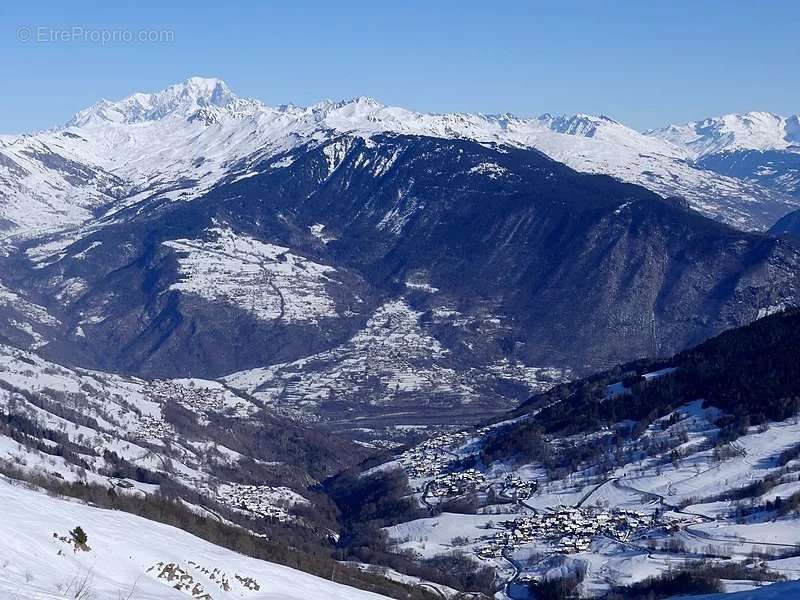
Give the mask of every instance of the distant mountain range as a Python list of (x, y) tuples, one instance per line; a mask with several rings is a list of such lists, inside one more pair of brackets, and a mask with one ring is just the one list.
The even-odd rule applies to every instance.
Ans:
[[(0, 136), (0, 222), (6, 238), (37, 235), (84, 223), (158, 192), (172, 199), (196, 197), (228, 175), (246, 176), (250, 165), (300, 145), (348, 133), (366, 138), (380, 132), (477, 141), (538, 150), (578, 171), (611, 175), (623, 181), (640, 184), (664, 196), (681, 196), (704, 215), (746, 229), (766, 229), (800, 203), (796, 196), (796, 176), (794, 156), (788, 149), (797, 134), (797, 118), (764, 117), (748, 136), (739, 133), (747, 127), (731, 128), (736, 137), (723, 125), (694, 124), (641, 134), (611, 119), (582, 114), (569, 117), (518, 118), (512, 115), (426, 114), (384, 105), (366, 96), (343, 102), (326, 101), (307, 107), (288, 105), (272, 108), (256, 100), (238, 98), (221, 80), (193, 78), (154, 94), (134, 94), (118, 102), (102, 101), (79, 113), (64, 126), (30, 136)], [(738, 168), (717, 162), (720, 151), (766, 150), (765, 144), (785, 158), (770, 174), (759, 166)], [(725, 140), (733, 136), (738, 140), (733, 146)], [(746, 115), (738, 117), (743, 123), (750, 123)], [(771, 135), (774, 139), (770, 145), (763, 141)]]
[(651, 131), (646, 134), (674, 143), (689, 152), (699, 166), (724, 175), (773, 189), (796, 197), (800, 196), (800, 115), (785, 117), (763, 112), (751, 112), (743, 114), (731, 114), (716, 118)]
[(766, 112), (750, 112), (742, 114), (731, 114), (682, 125), (672, 125), (662, 129), (656, 129), (646, 132), (647, 135), (666, 140), (685, 149), (698, 159), (717, 154), (754, 150), (765, 152), (779, 150), (800, 151), (800, 115), (785, 117)]

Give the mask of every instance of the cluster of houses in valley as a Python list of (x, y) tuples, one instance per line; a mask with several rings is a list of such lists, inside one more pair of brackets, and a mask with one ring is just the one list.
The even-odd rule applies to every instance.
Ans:
[(467, 469), (467, 470), (448, 473), (438, 476), (431, 481), (429, 485), (428, 491), (430, 495), (438, 497), (449, 497), (462, 495), (473, 490), (480, 484), (485, 483), (486, 479), (483, 474), (474, 469)]
[[(487, 482), (484, 474), (473, 468), (462, 469), (459, 465), (461, 458), (455, 451), (464, 446), (472, 437), (479, 436), (486, 432), (488, 428), (482, 428), (472, 432), (459, 431), (441, 433), (422, 442), (399, 456), (399, 461), (411, 480), (423, 480), (416, 482), (416, 492), (424, 492), (430, 496), (444, 498), (458, 496), (474, 491)], [(511, 500), (523, 500), (531, 496), (537, 488), (537, 482), (523, 479), (515, 474), (509, 474), (502, 483), (500, 488), (502, 497)]]
[(459, 431), (443, 432), (422, 442), (400, 455), (399, 460), (410, 479), (414, 479), (435, 477), (451, 470), (460, 457), (452, 452), (463, 445), (472, 437), (482, 435), (488, 429), (482, 428), (473, 432)]
[(447, 471), (458, 459), (457, 455), (451, 454), (450, 449), (455, 448), (464, 443), (469, 437), (466, 432), (447, 432), (428, 439), (401, 454), (399, 460), (410, 479), (415, 479), (435, 477)]
[(399, 447), (404, 444), (401, 442), (389, 439), (382, 439), (374, 437), (368, 442), (363, 442), (358, 440), (354, 440), (356, 443), (370, 447), (388, 450), (392, 450)]
[(162, 440), (175, 438), (175, 432), (173, 426), (164, 420), (143, 414), (137, 417), (136, 429), (131, 434), (132, 438), (138, 440)]
[(504, 550), (511, 550), (521, 545), (535, 543), (545, 543), (551, 553), (570, 554), (589, 550), (592, 541), (596, 536), (601, 535), (621, 541), (625, 541), (638, 531), (648, 529), (660, 524), (654, 515), (646, 512), (615, 509), (603, 510), (589, 508), (557, 507), (550, 512), (537, 512), (499, 523), (502, 529), (485, 545), (477, 549), (476, 553), (483, 558), (493, 558), (501, 556)]
[[(228, 393), (226, 389), (199, 385), (195, 385), (190, 381), (186, 385), (167, 380), (153, 380), (147, 388), (147, 393), (153, 401), (165, 404), (172, 399), (194, 413), (205, 416), (214, 413), (246, 415), (254, 409), (252, 405), (234, 395)], [(172, 425), (162, 418), (158, 418), (145, 414), (138, 415), (136, 428), (132, 433), (133, 438), (139, 440), (162, 440), (175, 438), (175, 431)]]
[(455, 462), (454, 457), (438, 452), (432, 452), (423, 450), (417, 447), (405, 452), (400, 456), (399, 460), (405, 471), (409, 479), (418, 479), (434, 477), (448, 470)]
[(272, 518), (281, 521), (288, 521), (294, 518), (289, 512), (289, 508), (294, 505), (307, 503), (306, 499), (288, 488), (276, 487), (261, 485), (248, 485), (231, 483), (220, 485), (215, 491), (213, 496), (219, 503), (234, 509), (253, 513), (268, 518)]
[(230, 413), (241, 414), (246, 412), (251, 406), (240, 398), (230, 395), (225, 388), (199, 385), (190, 380), (186, 385), (168, 380), (157, 380), (152, 382), (148, 388), (148, 392), (153, 400), (165, 402), (169, 400), (177, 401), (186, 408), (200, 414), (207, 415), (211, 413)]
[(516, 474), (509, 474), (504, 481), (503, 494), (506, 497), (518, 500), (524, 500), (528, 498), (535, 492), (538, 487), (537, 481), (533, 480), (524, 480)]

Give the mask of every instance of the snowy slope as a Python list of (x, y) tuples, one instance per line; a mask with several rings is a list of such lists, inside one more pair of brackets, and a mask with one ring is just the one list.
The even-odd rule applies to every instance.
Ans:
[[(800, 571), (800, 420), (795, 414), (749, 427), (742, 418), (736, 436), (731, 435), (730, 408), (723, 400), (731, 392), (724, 382), (735, 377), (714, 375), (715, 389), (702, 388), (699, 377), (682, 389), (673, 384), (698, 366), (711, 364), (703, 345), (686, 359), (637, 366), (634, 378), (626, 367), (583, 380), (587, 388), (577, 392), (577, 381), (533, 400), (527, 413), (510, 413), (514, 418), (475, 429), (444, 433), (407, 448), (376, 469), (403, 469), (416, 498), (431, 513), (384, 529), (399, 549), (431, 557), (456, 548), (497, 569), (510, 590), (520, 581), (562, 577), (580, 565), (585, 573), (579, 597), (604, 597), (610, 588), (629, 585), (697, 561), (713, 576), (712, 567), (726, 567), (716, 573), (725, 592), (741, 592), (778, 579), (796, 580)], [(789, 387), (796, 387), (796, 374), (781, 368), (780, 363), (796, 364), (792, 332), (798, 330), (788, 314), (763, 320), (764, 329), (735, 331), (709, 343), (720, 349), (741, 348), (742, 362), (729, 363), (731, 368), (758, 373), (761, 368), (745, 366), (750, 356), (770, 356), (773, 376)], [(751, 390), (735, 389), (753, 411), (763, 410), (780, 392), (767, 392), (763, 379), (755, 379)], [(798, 588), (787, 584), (758, 591), (752, 598), (791, 598)], [(648, 389), (660, 391), (651, 414), (637, 406)], [(574, 425), (585, 413), (594, 415), (585, 429)], [(775, 326), (789, 350), (767, 332)], [(592, 400), (579, 399), (591, 385)], [(701, 393), (708, 400), (682, 400)], [(740, 341), (751, 334), (750, 346)], [(447, 509), (454, 502), (460, 510)]]
[[(268, 516), (279, 521), (297, 521), (291, 512), (293, 506), (309, 504), (303, 494), (310, 478), (298, 466), (285, 464), (305, 457), (292, 454), (282, 456), (267, 450), (260, 453), (245, 443), (238, 446), (243, 434), (222, 441), (223, 434), (213, 424), (223, 417), (235, 419), (240, 428), (249, 424), (265, 432), (271, 421), (251, 399), (240, 396), (219, 382), (196, 379), (146, 380), (80, 369), (62, 367), (33, 354), (0, 344), (0, 467), (11, 466), (28, 474), (72, 482), (84, 481), (106, 487), (149, 493), (159, 491), (159, 481), (173, 482), (205, 497), (204, 503), (245, 516)], [(177, 409), (197, 424), (188, 429), (174, 418)]]
[(46, 233), (54, 229), (77, 225), (91, 218), (95, 212), (108, 206), (124, 193), (124, 187), (120, 179), (94, 164), (85, 162), (61, 146), (58, 139), (48, 139), (44, 137), (0, 138), (0, 252), (8, 234), (24, 232), (28, 236)]
[(0, 283), (0, 331), (5, 338), (21, 347), (36, 349), (46, 344), (54, 329), (61, 324), (59, 320), (48, 312), (45, 307), (29, 301), (8, 287)]
[[(4, 507), (0, 525), (0, 598), (49, 600), (78, 597), (102, 599), (133, 598), (140, 600), (178, 600), (192, 598), (207, 600), (229, 600), (245, 598), (252, 600), (378, 600), (381, 596), (340, 585), (282, 566), (250, 558), (208, 543), (181, 530), (118, 511), (102, 510), (74, 502), (53, 498), (42, 492), (27, 489), (2, 478), (0, 482), (0, 506)], [(62, 539), (78, 525), (87, 533), (89, 550), (75, 550), (72, 544)], [(92, 595), (75, 596), (78, 586), (85, 581)]]
[[(545, 575), (557, 559), (588, 567), (582, 590), (590, 597), (604, 594), (610, 585), (627, 585), (702, 558), (738, 563), (757, 553), (768, 569), (791, 579), (798, 574), (797, 543), (800, 521), (795, 513), (777, 519), (754, 517), (737, 522), (734, 501), (703, 501), (724, 492), (776, 476), (781, 483), (753, 502), (789, 496), (799, 490), (796, 460), (782, 470), (776, 458), (784, 451), (796, 447), (800, 428), (794, 419), (751, 430), (733, 444), (725, 459), (715, 458), (714, 439), (720, 432), (713, 422), (720, 416), (715, 409), (703, 409), (699, 401), (680, 406), (671, 422), (665, 416), (651, 425), (636, 444), (622, 446), (619, 452), (631, 461), (602, 474), (584, 465), (573, 474), (550, 476), (539, 463), (523, 464), (510, 459), (480, 466), (477, 477), (458, 463), (476, 452), (489, 429), (441, 435), (406, 451), (384, 469), (403, 467), (419, 500), (430, 506), (477, 492), (480, 507), (475, 514), (444, 513), (396, 525), (385, 529), (400, 549), (430, 556), (449, 552), (455, 547), (498, 569), (506, 580), (516, 575), (509, 563), (522, 569), (523, 577), (537, 578)], [(628, 511), (635, 515), (629, 532), (619, 535), (587, 533), (588, 522), (609, 517), (609, 511)], [(511, 523), (542, 521), (548, 513), (565, 510), (574, 516), (562, 516), (563, 524), (531, 535)], [(564, 540), (575, 534), (586, 535), (586, 546), (577, 550)], [(471, 482), (457, 491), (450, 487), (456, 474)], [(641, 443), (664, 449), (650, 456), (640, 454)], [(754, 582), (726, 581), (726, 590), (734, 591)], [(578, 439), (564, 438), (551, 440), (556, 451)], [(641, 521), (641, 517), (652, 517), (660, 509), (660, 522)], [(600, 442), (600, 435), (590, 434), (586, 440)], [(504, 548), (503, 553), (486, 553), (491, 548)], [(506, 504), (487, 499), (490, 492)], [(568, 524), (574, 519), (577, 530)]]
[(667, 140), (642, 134), (606, 117), (579, 115), (571, 117), (553, 117), (546, 115), (537, 120), (551, 128), (546, 133), (528, 133), (517, 143), (533, 147), (579, 171), (613, 176), (623, 181), (641, 185), (663, 196), (678, 196), (686, 199), (691, 207), (708, 217), (744, 229), (763, 229), (794, 207), (798, 201), (783, 193), (762, 187), (756, 182), (747, 181), (715, 172), (697, 165), (691, 152)]
[(181, 239), (164, 243), (178, 252), (181, 280), (169, 288), (238, 306), (253, 313), (257, 318), (265, 320), (278, 319), (315, 322), (320, 318), (337, 316), (335, 303), (326, 290), (326, 285), (336, 283), (329, 278), (336, 270), (332, 267), (319, 264), (290, 252), (288, 248), (260, 242), (251, 238), (234, 234), (230, 229), (217, 228), (209, 233), (215, 238), (211, 241)]
[(697, 165), (725, 176), (796, 197), (800, 197), (800, 116), (783, 117), (765, 112), (751, 112), (742, 114), (731, 114), (696, 122), (650, 131), (648, 135), (677, 144), (686, 150), (695, 160)]

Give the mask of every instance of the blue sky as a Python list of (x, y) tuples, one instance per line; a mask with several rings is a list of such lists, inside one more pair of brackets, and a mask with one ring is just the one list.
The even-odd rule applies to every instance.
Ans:
[[(799, 47), (800, 1), (696, 1), (495, 2), (444, 1), (363, 2), (161, 2), (0, 2), (0, 132), (17, 133), (56, 125), (100, 98), (116, 99), (137, 91), (154, 91), (193, 75), (221, 77), (238, 95), (256, 97), (270, 104), (297, 103), (371, 95), (385, 102), (423, 111), (512, 112), (521, 115), (586, 112), (606, 114), (638, 129), (730, 112), (762, 109), (786, 115), (800, 112)], [(172, 42), (100, 42), (85, 39), (105, 30), (172, 32)], [(36, 41), (53, 36), (48, 31), (72, 33), (78, 27), (77, 39)], [(27, 31), (35, 39), (21, 42)]]

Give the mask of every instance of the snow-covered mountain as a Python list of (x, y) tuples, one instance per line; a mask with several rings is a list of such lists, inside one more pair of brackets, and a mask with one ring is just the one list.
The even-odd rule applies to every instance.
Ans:
[[(771, 307), (794, 304), (795, 249), (757, 236), (740, 236), (644, 189), (573, 171), (609, 173), (624, 181), (642, 183), (664, 196), (678, 194), (707, 215), (748, 228), (769, 225), (793, 208), (763, 188), (694, 167), (688, 152), (669, 142), (641, 134), (605, 116), (517, 118), (511, 115), (429, 114), (388, 106), (367, 97), (308, 106), (272, 106), (235, 96), (221, 80), (193, 78), (159, 92), (97, 103), (54, 130), (8, 141), (2, 150), (9, 183), (7, 240), (25, 237), (1, 265), (0, 309), (9, 317), (0, 332), (19, 346), (91, 368), (160, 377), (197, 376), (215, 378), (247, 370), (247, 390), (290, 405), (309, 394), (308, 381), (294, 385), (310, 368), (323, 382), (349, 372), (351, 390), (339, 391), (339, 406), (363, 406), (364, 389), (381, 389), (375, 403), (437, 398), (466, 406), (477, 396), (503, 405), (538, 387), (538, 374), (596, 367), (640, 355), (675, 350), (731, 324), (747, 322)], [(382, 348), (375, 360), (365, 360), (362, 341), (394, 320), (383, 318), (381, 306), (404, 306), (402, 324), (423, 339), (447, 339), (446, 353), (411, 343), (396, 372), (378, 366), (396, 359), (396, 348)], [(62, 180), (97, 201), (79, 212), (53, 205), (46, 191)], [(39, 160), (43, 193), (33, 196), (17, 184), (29, 184), (19, 166), (41, 146), (60, 158)], [(564, 300), (564, 291), (585, 288), (585, 303)], [(696, 253), (688, 266), (683, 255), (690, 247)], [(626, 309), (608, 290), (625, 296)], [(409, 384), (409, 373), (425, 374)], [(685, 318), (700, 310), (704, 319)]]
[(648, 131), (646, 135), (665, 140), (689, 151), (695, 159), (699, 159), (712, 154), (742, 150), (756, 150), (763, 151), (792, 149), (800, 152), (800, 115), (784, 117), (767, 112), (753, 112), (738, 114), (728, 114), (682, 125), (671, 125), (667, 127)]
[(765, 112), (751, 112), (742, 114), (731, 114), (696, 122), (649, 131), (647, 135), (674, 143), (689, 152), (698, 166), (732, 178), (783, 194), (800, 197), (800, 115), (785, 117)]
[(546, 132), (527, 135), (520, 143), (537, 149), (579, 171), (610, 175), (624, 181), (641, 185), (665, 197), (676, 196), (686, 199), (691, 207), (708, 217), (742, 229), (763, 229), (788, 212), (797, 204), (798, 200), (789, 196), (787, 191), (763, 187), (756, 182), (744, 180), (724, 173), (719, 173), (696, 162), (692, 153), (685, 148), (670, 141), (640, 133), (606, 117), (580, 114), (569, 117), (541, 116), (535, 122), (549, 128)]
[[(484, 403), (497, 378), (478, 381), (490, 372), (504, 373), (498, 400), (519, 399), (537, 374), (556, 368), (584, 369), (684, 347), (733, 323), (748, 323), (763, 309), (795, 302), (796, 251), (790, 244), (731, 230), (646, 190), (605, 177), (584, 175), (533, 150), (422, 136), (342, 134), (332, 140), (316, 140), (246, 166), (247, 172), (225, 176), (213, 189), (190, 202), (156, 198), (120, 210), (72, 234), (42, 243), (37, 240), (0, 265), (0, 273), (10, 290), (26, 289), (30, 303), (46, 306), (59, 321), (57, 342), (38, 346), (49, 357), (93, 368), (161, 377), (198, 376), (210, 378), (280, 364), (280, 371), (259, 373), (256, 384), (270, 399), (289, 400), (310, 390), (292, 381), (313, 369), (325, 380), (344, 372), (353, 373), (353, 390), (385, 390), (367, 405), (389, 407), (382, 400), (449, 395), (451, 401), (479, 397)], [(380, 306), (407, 306), (400, 321), (410, 335), (391, 339), (423, 353), (400, 360), (395, 373), (377, 365), (396, 359), (397, 348), (379, 346), (380, 356), (362, 360), (373, 344), (362, 342), (396, 322), (381, 312)], [(44, 336), (46, 324), (21, 313), (12, 317)], [(413, 339), (437, 338), (448, 352), (434, 352), (434, 345), (413, 343)], [(419, 392), (407, 385), (407, 374), (417, 372)]]
[(70, 150), (63, 147), (58, 137), (32, 136), (19, 138), (0, 137), (0, 252), (5, 245), (6, 237), (33, 237), (89, 221), (98, 213), (126, 194), (126, 186), (123, 180), (99, 166), (81, 159)]
[(347, 131), (367, 138), (384, 132), (464, 139), (536, 149), (580, 171), (608, 174), (627, 182), (640, 184), (664, 196), (684, 196), (695, 209), (711, 217), (746, 229), (765, 229), (790, 210), (794, 201), (781, 193), (696, 167), (689, 150), (654, 136), (645, 136), (606, 117), (587, 116), (526, 118), (504, 115), (422, 113), (385, 105), (367, 96), (339, 102), (325, 101), (305, 108), (289, 104), (272, 108), (256, 100), (239, 98), (220, 80), (195, 77), (152, 94), (137, 93), (117, 102), (104, 100), (78, 113), (66, 125), (31, 136), (0, 139), (0, 211), (7, 237), (29, 237), (90, 221), (94, 215), (135, 204), (156, 194), (173, 200), (194, 198), (231, 173), (247, 176), (251, 164), (303, 144), (324, 141)]
[(238, 100), (223, 81), (211, 78), (193, 77), (180, 84), (176, 84), (156, 93), (137, 93), (117, 102), (103, 100), (77, 114), (67, 125), (80, 127), (92, 123), (136, 123), (160, 119), (167, 116), (189, 118), (202, 109), (211, 111), (236, 104)]

